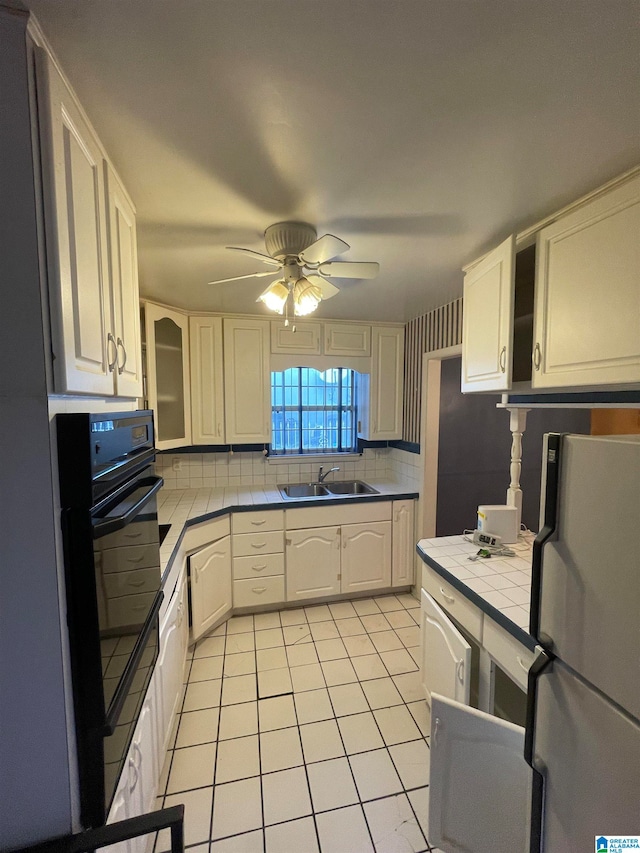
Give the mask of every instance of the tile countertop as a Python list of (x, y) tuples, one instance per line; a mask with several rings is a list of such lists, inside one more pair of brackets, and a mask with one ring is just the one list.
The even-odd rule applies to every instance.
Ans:
[(529, 617), (531, 586), (531, 561), (532, 547), (535, 534), (527, 533), (522, 535), (521, 541), (508, 547), (515, 551), (515, 556), (483, 558), (471, 562), (468, 558), (478, 552), (479, 547), (465, 540), (462, 535), (419, 540), (416, 549), (421, 559), (466, 597), (521, 642), (531, 649), (535, 648), (535, 640), (529, 633)]
[(299, 506), (319, 506), (338, 503), (347, 503), (396, 499), (417, 499), (420, 495), (397, 481), (368, 479), (367, 483), (377, 490), (379, 494), (310, 499), (306, 498), (284, 499), (276, 486), (247, 486), (219, 488), (177, 489), (161, 489), (158, 495), (158, 519), (160, 524), (171, 524), (170, 528), (160, 548), (161, 568), (165, 579), (185, 527), (232, 512), (250, 511), (260, 509), (289, 509)]

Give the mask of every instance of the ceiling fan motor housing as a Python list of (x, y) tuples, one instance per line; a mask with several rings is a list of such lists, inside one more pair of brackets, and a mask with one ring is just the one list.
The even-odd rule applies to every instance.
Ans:
[(271, 257), (282, 259), (292, 256), (296, 257), (306, 248), (316, 241), (317, 235), (316, 229), (311, 224), (300, 222), (281, 222), (269, 226), (265, 231), (265, 243), (267, 251)]

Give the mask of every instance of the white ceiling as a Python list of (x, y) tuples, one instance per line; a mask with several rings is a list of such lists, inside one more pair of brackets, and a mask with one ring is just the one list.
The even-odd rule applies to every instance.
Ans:
[(461, 294), (462, 266), (518, 228), (526, 226), (640, 161), (640, 43), (635, 0), (303, 0), (22, 0), (34, 12), (138, 208), (140, 285), (143, 295), (190, 309), (269, 314), (254, 302), (269, 278), (208, 287), (209, 280), (267, 269), (258, 262), (224, 249), (229, 243), (264, 251), (262, 233), (269, 223), (302, 219), (347, 241), (353, 247), (341, 260), (379, 260), (382, 272), (375, 281), (340, 281), (341, 293), (318, 308), (320, 317), (405, 321)]

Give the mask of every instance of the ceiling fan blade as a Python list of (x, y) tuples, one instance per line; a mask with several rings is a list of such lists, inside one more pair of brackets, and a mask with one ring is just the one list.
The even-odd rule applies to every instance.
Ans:
[(253, 257), (257, 257), (264, 263), (277, 267), (281, 267), (281, 262), (276, 259), (262, 253), (250, 249), (232, 246), (227, 246), (224, 248), (239, 252)]
[(350, 247), (347, 243), (330, 234), (326, 234), (299, 253), (299, 257), (304, 263), (315, 264), (320, 264), (330, 259), (347, 251)]
[(275, 275), (275, 271), (268, 271), (264, 272), (258, 272), (246, 275), (239, 276), (223, 279), (208, 282), (210, 285), (235, 281), (257, 277), (271, 276)]
[(320, 290), (323, 300), (326, 300), (334, 296), (339, 292), (339, 288), (334, 285), (321, 276), (316, 274), (307, 274), (305, 277), (310, 283), (317, 286)]
[(364, 279), (371, 279), (377, 276), (380, 268), (378, 262), (330, 262), (319, 265), (318, 271), (321, 275), (329, 277)]

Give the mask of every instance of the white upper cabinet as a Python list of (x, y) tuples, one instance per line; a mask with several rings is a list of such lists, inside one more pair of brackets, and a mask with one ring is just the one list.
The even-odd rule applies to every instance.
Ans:
[(102, 148), (65, 82), (44, 50), (36, 48), (39, 119), (41, 135), (47, 240), (47, 265), (53, 329), (55, 391), (112, 395), (114, 388), (113, 372), (117, 362), (116, 340), (111, 331), (111, 302), (108, 275), (106, 208)]
[(236, 319), (225, 318), (223, 322), (224, 330), (224, 373), (226, 442), (230, 444), (237, 443), (269, 443), (271, 434), (270, 345), (270, 322), (266, 320)]
[(131, 202), (108, 162), (105, 152), (74, 95), (51, 58), (42, 48), (35, 48), (39, 122), (44, 195), (48, 286), (50, 299), (55, 392), (61, 393), (84, 393), (137, 397), (142, 395), (142, 383), (135, 215)]
[(116, 341), (117, 359), (114, 371), (116, 393), (120, 396), (139, 397), (143, 396), (137, 250), (135, 213), (125, 190), (111, 167), (105, 161), (104, 168), (107, 197), (110, 274), (112, 299), (113, 335)]
[(402, 438), (404, 359), (404, 329), (400, 327), (373, 326), (371, 330), (371, 346), (372, 352), (370, 374), (358, 374), (359, 401), (360, 399), (358, 436), (368, 440), (393, 440)]
[(541, 230), (537, 238), (534, 345), (532, 383), (534, 388), (635, 383), (640, 382), (640, 174), (633, 179), (599, 196)]
[(189, 377), (189, 329), (188, 316), (177, 311), (150, 303), (145, 303), (145, 312), (148, 406), (154, 410), (157, 448), (162, 450), (191, 444), (190, 382)]
[(290, 326), (285, 326), (283, 320), (271, 321), (271, 352), (275, 354), (304, 354), (319, 355), (321, 351), (321, 344), (322, 324), (317, 322), (306, 322), (302, 323), (296, 322)]
[(225, 440), (224, 429), (224, 413), (222, 319), (218, 317), (204, 316), (190, 316), (189, 321), (192, 431), (192, 441), (194, 445), (210, 445), (223, 444)]
[(462, 391), (504, 391), (511, 387), (515, 267), (515, 237), (510, 237), (465, 274), (464, 285), (462, 380)]
[(324, 354), (340, 356), (371, 356), (371, 326), (341, 323), (324, 323)]

